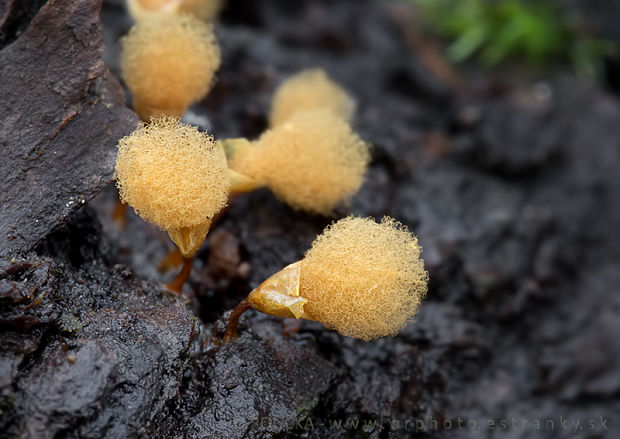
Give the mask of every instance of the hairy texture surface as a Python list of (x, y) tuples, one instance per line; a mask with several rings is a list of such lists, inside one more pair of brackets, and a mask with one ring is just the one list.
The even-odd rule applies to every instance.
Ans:
[(199, 19), (207, 22), (212, 21), (216, 18), (222, 6), (222, 0), (127, 0), (129, 12), (136, 21), (142, 20), (153, 12), (170, 12), (174, 13), (181, 12), (190, 14)]
[(298, 110), (309, 110), (326, 109), (347, 122), (351, 121), (355, 107), (354, 101), (344, 89), (330, 79), (322, 69), (309, 69), (304, 70), (288, 79), (280, 85), (273, 97), (270, 115), (270, 123), (272, 127), (282, 124), (292, 117)]
[(264, 181), (279, 198), (295, 208), (322, 214), (329, 214), (337, 204), (355, 194), (360, 186), (370, 158), (369, 145), (360, 139), (348, 124), (328, 111), (302, 111), (295, 114), (287, 123), (265, 132), (255, 144), (242, 149), (233, 156), (230, 162), (232, 168), (257, 180)]
[(122, 201), (132, 206), (142, 218), (168, 231), (191, 227), (205, 223), (226, 204), (229, 190), (229, 182), (226, 161), (223, 151), (214, 145), (213, 138), (201, 132), (195, 127), (182, 124), (175, 118), (165, 117), (153, 120), (148, 126), (142, 125), (135, 132), (119, 141), (115, 175)]
[(143, 120), (148, 120), (150, 116), (163, 115), (181, 116), (188, 106), (204, 97), (212, 85), (215, 72), (220, 64), (220, 51), (214, 35), (212, 26), (188, 15), (166, 14), (152, 14), (137, 23), (122, 40), (121, 65), (122, 75), (133, 96), (135, 109)]
[(302, 261), (300, 295), (308, 300), (305, 306), (306, 313), (329, 328), (348, 336), (369, 340), (384, 336), (397, 334), (414, 315), (427, 290), (428, 275), (420, 258), (421, 249), (415, 236), (399, 223), (387, 216), (378, 224), (373, 219), (348, 217), (333, 224), (318, 236)]

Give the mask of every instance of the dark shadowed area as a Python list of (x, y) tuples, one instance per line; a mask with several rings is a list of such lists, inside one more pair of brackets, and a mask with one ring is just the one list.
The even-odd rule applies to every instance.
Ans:
[[(266, 127), (271, 93), (284, 78), (306, 67), (322, 67), (357, 99), (355, 125), (363, 138), (373, 144), (373, 159), (363, 188), (337, 215), (394, 216), (419, 237), (430, 278), (429, 293), (413, 322), (398, 336), (367, 343), (338, 335), (313, 322), (291, 322), (250, 311), (241, 318), (239, 340), (221, 345), (227, 313), (265, 278), (301, 257), (331, 219), (290, 210), (266, 190), (244, 195), (232, 203), (199, 252), (182, 299), (160, 286), (177, 272), (158, 272), (157, 265), (173, 246), (165, 235), (128, 211), (124, 228), (111, 218), (118, 198), (112, 180), (116, 141), (135, 127), (138, 119), (126, 106), (118, 75), (118, 39), (132, 25), (121, 0), (100, 0), (0, 1), (0, 145), (3, 152), (0, 179), (0, 438), (274, 438), (541, 437), (616, 438), (620, 431), (620, 103), (611, 86), (589, 84), (558, 67), (543, 77), (470, 71), (464, 77), (440, 65), (409, 28), (415, 14), (406, 1), (229, 0), (216, 27), (223, 59), (213, 91), (184, 117), (219, 137), (257, 137)], [(602, 32), (614, 36), (613, 23), (585, 2), (569, 3)]]

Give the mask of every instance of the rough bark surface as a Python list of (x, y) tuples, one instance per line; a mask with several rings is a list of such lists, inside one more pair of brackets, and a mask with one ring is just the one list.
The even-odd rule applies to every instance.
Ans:
[[(0, 122), (0, 147), (3, 152), (3, 162), (0, 168), (0, 257), (12, 256), (30, 249), (53, 228), (63, 222), (74, 211), (101, 191), (111, 181), (117, 139), (135, 128), (136, 118), (124, 106), (124, 95), (117, 80), (110, 75), (102, 60), (103, 46), (102, 26), (99, 20), (100, 0), (83, 1), (54, 0), (48, 2), (32, 20), (18, 39), (0, 51)], [(27, 6), (4, 2), (5, 16)]]

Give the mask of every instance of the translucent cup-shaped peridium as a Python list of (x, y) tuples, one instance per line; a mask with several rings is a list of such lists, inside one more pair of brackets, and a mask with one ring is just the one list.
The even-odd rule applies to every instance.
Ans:
[(251, 292), (247, 299), (252, 308), (268, 314), (284, 318), (309, 318), (303, 308), (307, 300), (300, 296), (300, 274), (301, 260), (288, 266), (270, 277)]
[(168, 233), (171, 239), (177, 246), (180, 252), (185, 258), (189, 258), (193, 257), (203, 243), (210, 228), (211, 221), (208, 220), (203, 223), (190, 227), (186, 227), (174, 230), (168, 230)]

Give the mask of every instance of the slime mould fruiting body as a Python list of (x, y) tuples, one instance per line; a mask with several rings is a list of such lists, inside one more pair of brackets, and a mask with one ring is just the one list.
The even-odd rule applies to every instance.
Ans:
[(347, 92), (339, 85), (331, 80), (322, 69), (306, 69), (292, 76), (282, 83), (276, 91), (272, 100), (269, 118), (272, 127), (283, 124), (293, 116), (296, 112), (306, 110), (326, 110), (345, 121), (351, 123), (355, 108), (355, 102)]
[(297, 112), (285, 123), (267, 131), (255, 142), (246, 142), (236, 149), (230, 158), (229, 165), (232, 169), (256, 181), (262, 182), (272, 190), (277, 197), (294, 208), (310, 212), (330, 215), (337, 204), (348, 199), (357, 192), (361, 185), (370, 159), (370, 147), (354, 132), (348, 123), (327, 110), (304, 110)]
[(132, 206), (140, 217), (166, 230), (185, 258), (193, 256), (204, 240), (213, 217), (226, 205), (230, 187), (226, 159), (222, 149), (215, 144), (212, 137), (191, 126), (180, 123), (178, 119), (170, 117), (154, 118), (149, 125), (142, 124), (134, 133), (119, 140), (115, 174), (116, 182), (122, 201)]
[(181, 117), (190, 105), (202, 99), (209, 91), (213, 83), (215, 73), (220, 64), (220, 50), (213, 31), (213, 26), (188, 15), (166, 14), (158, 13), (136, 23), (125, 37), (121, 41), (121, 68), (122, 76), (133, 96), (133, 107), (141, 119), (148, 122), (150, 118), (162, 115)]
[[(272, 276), (251, 292), (246, 301), (248, 307), (274, 316), (314, 320), (344, 335), (368, 341), (379, 337), (398, 334), (413, 317), (427, 290), (428, 275), (420, 258), (421, 249), (415, 236), (399, 223), (390, 218), (384, 218), (379, 224), (372, 219), (349, 217), (332, 224), (316, 239), (302, 260), (290, 265)], [(237, 329), (229, 324), (226, 338), (234, 338)]]

